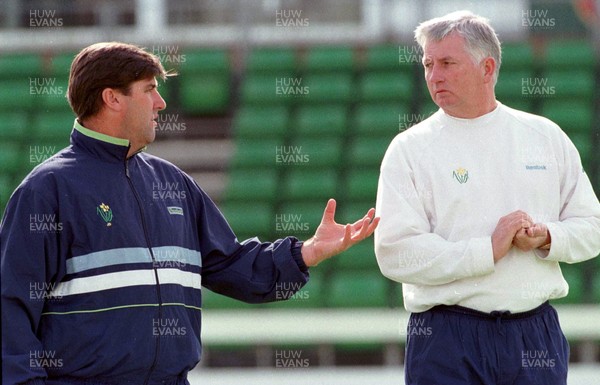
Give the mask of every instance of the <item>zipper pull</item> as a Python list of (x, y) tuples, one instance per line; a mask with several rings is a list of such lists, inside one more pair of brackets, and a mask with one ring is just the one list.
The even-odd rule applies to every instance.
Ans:
[(130, 178), (130, 177), (128, 165), (128, 159), (126, 159), (125, 162), (125, 168), (126, 176), (129, 180)]

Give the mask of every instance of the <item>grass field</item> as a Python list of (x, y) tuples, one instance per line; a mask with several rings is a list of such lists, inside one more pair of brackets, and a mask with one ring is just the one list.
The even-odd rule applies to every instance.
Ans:
[[(191, 385), (404, 385), (404, 377), (402, 369), (397, 367), (387, 368), (366, 368), (352, 367), (348, 368), (330, 367), (332, 368), (278, 369), (211, 369), (199, 368), (190, 373), (189, 380)], [(568, 385), (595, 385), (600, 384), (600, 365), (587, 365), (579, 364), (570, 366)]]

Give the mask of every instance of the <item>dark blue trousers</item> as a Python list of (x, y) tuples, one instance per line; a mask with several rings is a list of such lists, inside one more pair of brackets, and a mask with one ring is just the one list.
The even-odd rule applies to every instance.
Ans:
[(411, 314), (407, 331), (407, 340), (405, 366), (405, 385), (566, 385), (569, 354), (569, 345), (560, 327), (557, 314), (554, 308), (546, 302), (539, 307), (525, 313), (493, 312), (489, 314), (458, 306), (437, 306), (425, 312)]

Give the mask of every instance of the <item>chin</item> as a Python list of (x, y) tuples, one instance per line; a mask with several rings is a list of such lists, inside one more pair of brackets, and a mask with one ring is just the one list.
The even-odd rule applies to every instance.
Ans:
[(154, 142), (154, 141), (156, 137), (156, 132), (153, 127), (152, 130), (153, 131), (148, 131), (148, 132), (144, 138), (146, 142), (146, 144), (150, 144), (150, 143)]

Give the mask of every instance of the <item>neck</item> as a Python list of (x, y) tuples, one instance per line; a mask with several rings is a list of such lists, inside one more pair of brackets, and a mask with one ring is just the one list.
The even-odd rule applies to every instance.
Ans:
[(128, 139), (119, 134), (121, 133), (120, 124), (107, 116), (96, 115), (80, 121), (81, 125), (91, 130), (107, 135), (118, 138)]
[[(97, 115), (88, 118), (84, 120), (80, 121), (80, 124), (86, 128), (109, 136), (117, 138), (129, 140), (129, 138), (124, 137), (120, 128), (120, 124), (113, 119), (111, 119), (105, 116)], [(127, 159), (133, 155), (141, 150), (143, 148), (135, 148), (130, 141), (130, 145), (129, 150), (127, 154)]]
[(475, 105), (470, 108), (460, 109), (455, 110), (451, 109), (444, 109), (445, 113), (450, 116), (463, 119), (474, 119), (487, 114), (493, 111), (497, 106), (497, 102), (494, 94), (492, 93), (489, 97), (485, 97), (478, 100)]

